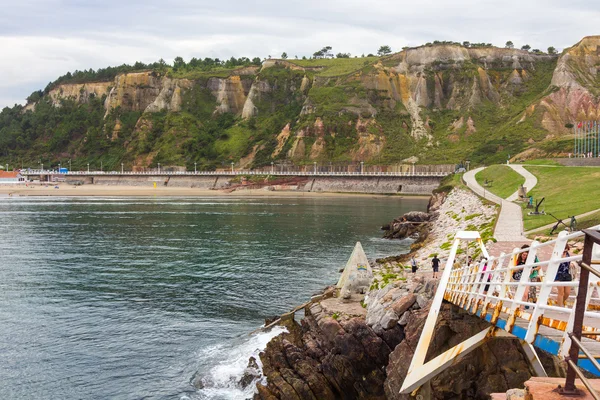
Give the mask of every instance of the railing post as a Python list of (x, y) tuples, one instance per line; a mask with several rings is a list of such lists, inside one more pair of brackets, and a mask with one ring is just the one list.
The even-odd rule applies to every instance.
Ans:
[[(579, 341), (581, 341), (583, 323), (585, 310), (587, 305), (587, 295), (589, 280), (589, 271), (585, 268), (581, 268), (573, 322), (573, 336)], [(591, 266), (592, 256), (592, 252), (595, 242), (594, 237), (587, 231), (583, 231), (586, 233), (584, 244), (582, 263)], [(562, 394), (579, 393), (575, 385), (575, 379), (577, 375), (575, 370), (569, 363), (566, 376), (565, 386), (562, 390)], [(579, 358), (579, 348), (572, 340), (568, 358), (576, 365)]]

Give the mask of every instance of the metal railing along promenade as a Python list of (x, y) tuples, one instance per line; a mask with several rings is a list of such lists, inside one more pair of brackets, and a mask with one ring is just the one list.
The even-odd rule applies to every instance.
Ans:
[[(568, 369), (566, 386), (561, 389), (566, 393), (573, 393), (575, 376), (579, 368), (600, 377), (600, 367), (595, 359), (600, 359), (600, 270), (595, 270), (594, 265), (600, 264), (600, 242), (599, 225), (589, 230), (571, 233), (561, 232), (557, 239), (541, 243), (535, 241), (526, 249), (517, 248), (511, 253), (490, 257), (477, 231), (462, 231), (457, 233), (406, 378), (400, 393), (409, 393), (481, 345), (492, 339), (499, 338), (519, 339), (536, 375), (547, 376), (537, 354), (536, 348), (557, 356), (566, 362)], [(490, 323), (490, 327), (425, 363), (425, 357), (433, 334), (443, 299)], [(572, 281), (556, 281), (556, 276), (561, 262), (571, 266)], [(576, 290), (564, 304), (557, 304), (557, 289), (561, 287), (569, 287)], [(583, 252), (578, 254), (565, 253), (568, 243), (585, 239)], [(481, 261), (467, 265), (466, 254), (474, 248), (478, 248), (482, 257)], [(522, 253), (527, 254), (524, 264), (518, 265), (518, 258), (525, 258)], [(539, 271), (538, 277), (531, 278), (534, 268)], [(542, 253), (548, 254), (551, 249), (551, 257), (543, 257)]]
[(257, 175), (264, 176), (268, 175), (277, 176), (321, 176), (325, 177), (329, 176), (334, 177), (431, 177), (443, 177), (449, 174), (448, 172), (421, 172), (417, 171), (413, 172), (332, 172), (310, 171), (274, 171), (270, 172), (247, 170), (221, 171), (199, 171), (195, 172), (185, 171), (145, 171), (141, 172), (127, 171), (77, 171), (61, 172), (50, 170), (31, 170), (27, 171), (21, 171), (22, 175), (50, 175), (73, 176), (248, 176)]

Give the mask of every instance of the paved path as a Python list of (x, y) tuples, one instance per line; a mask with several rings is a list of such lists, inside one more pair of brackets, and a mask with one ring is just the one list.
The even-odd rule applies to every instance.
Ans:
[[(519, 205), (507, 200), (505, 200), (491, 193), (484, 188), (475, 180), (475, 175), (485, 168), (481, 167), (467, 172), (463, 175), (463, 179), (469, 188), (479, 195), (497, 204), (501, 205), (501, 210), (495, 227), (494, 236), (497, 241), (504, 242), (529, 241), (524, 234), (522, 211)], [(521, 174), (522, 166), (514, 166), (519, 168), (513, 168), (517, 172)], [(534, 182), (532, 187), (526, 187), (529, 191), (535, 184)], [(524, 175), (527, 183), (528, 176)], [(530, 178), (530, 184), (532, 183)]]
[[(537, 185), (537, 178), (523, 167), (522, 165), (517, 165), (509, 164), (508, 166), (510, 167), (525, 178), (525, 183), (522, 185), (529, 191)], [(506, 199), (506, 200), (510, 201), (514, 201), (518, 200), (518, 190)]]

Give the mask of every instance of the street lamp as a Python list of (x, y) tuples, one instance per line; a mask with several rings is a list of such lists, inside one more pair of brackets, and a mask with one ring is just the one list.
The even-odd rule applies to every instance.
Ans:
[(361, 167), (360, 171), (362, 175), (363, 174), (364, 168), (364, 161), (361, 161)]
[(231, 171), (233, 175), (234, 169), (234, 162), (231, 162)]
[(43, 171), (44, 170), (43, 165), (43, 163), (39, 163), (41, 164), (41, 170)]
[(197, 172), (197, 166), (196, 168), (197, 164), (195, 161), (194, 165), (194, 169), (195, 175)]
[(90, 165), (91, 164), (87, 163), (87, 170), (88, 174), (90, 171), (89, 167)]
[(160, 175), (160, 163), (158, 163), (158, 172)]
[(316, 169), (317, 171), (316, 164), (318, 163), (314, 162), (313, 163), (314, 166), (313, 171), (315, 175), (316, 173)]
[(59, 170), (58, 168), (59, 175), (61, 172), (61, 163), (58, 163)]
[(274, 162), (271, 162), (271, 173), (273, 176), (274, 172)]
[(71, 167), (71, 159), (69, 159), (69, 170), (70, 172), (72, 168)]
[(101, 173), (103, 170), (103, 163), (101, 160)]
[(124, 171), (123, 173), (123, 168), (124, 164), (122, 162), (121, 165), (122, 169), (121, 167), (121, 172), (123, 175)]

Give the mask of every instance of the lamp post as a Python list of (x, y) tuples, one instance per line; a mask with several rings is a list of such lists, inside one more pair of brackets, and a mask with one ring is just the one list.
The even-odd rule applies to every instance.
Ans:
[(43, 163), (39, 163), (41, 164), (41, 171), (45, 170), (44, 169), (43, 167)]
[(69, 170), (70, 172), (72, 168), (71, 167), (71, 159), (69, 159)]
[(158, 163), (158, 172), (160, 175), (160, 163)]
[(103, 172), (103, 163), (101, 160), (101, 172)]
[(360, 171), (362, 175), (364, 171), (364, 161), (361, 161), (361, 167)]
[(197, 172), (197, 164), (195, 161), (194, 166), (194, 171), (196, 175)]
[(314, 165), (313, 172), (315, 174), (316, 174), (317, 168), (316, 164), (318, 163), (314, 162), (313, 163), (313, 167)]
[(415, 164), (416, 163), (412, 162), (412, 175), (415, 175)]
[(87, 171), (89, 174), (90, 171), (90, 167), (89, 169), (90, 164), (88, 162), (87, 164)]
[(233, 175), (234, 172), (234, 162), (231, 162), (231, 171)]
[(274, 162), (271, 162), (271, 173), (273, 176), (274, 172)]
[(59, 175), (61, 172), (61, 163), (58, 163), (59, 170), (58, 168)]
[(122, 169), (121, 167), (121, 172), (123, 175), (124, 172), (123, 167), (124, 169), (124, 165), (122, 162), (121, 165)]

